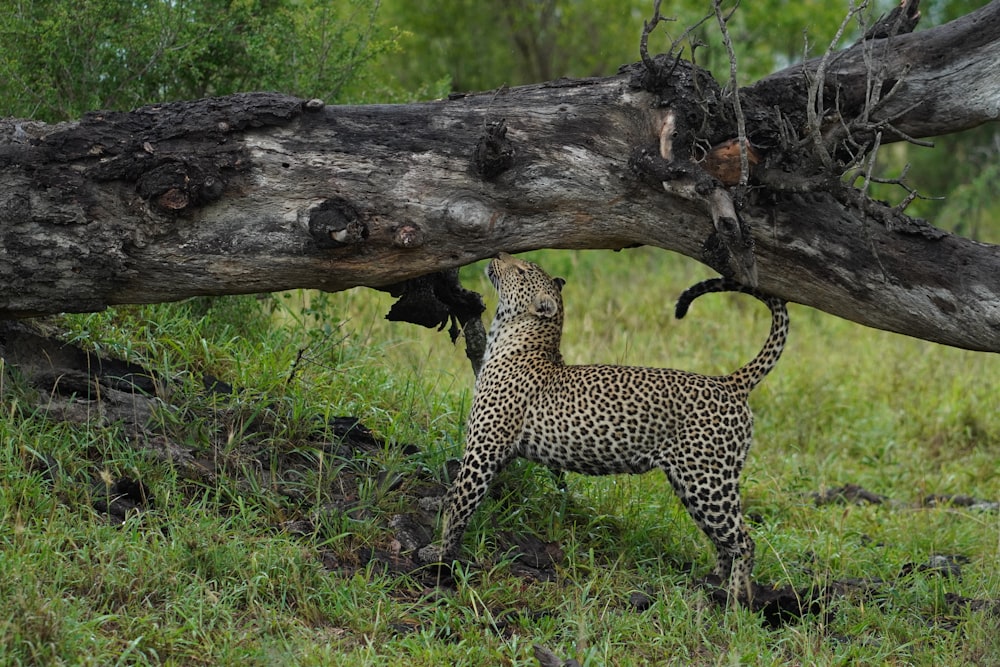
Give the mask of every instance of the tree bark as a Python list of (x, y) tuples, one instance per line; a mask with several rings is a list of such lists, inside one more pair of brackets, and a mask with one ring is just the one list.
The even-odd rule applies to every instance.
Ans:
[[(650, 244), (698, 259), (724, 273), (757, 279), (762, 290), (863, 324), (963, 348), (1000, 352), (1000, 254), (997, 247), (950, 235), (842, 184), (841, 172), (880, 143), (958, 131), (998, 118), (1000, 107), (1000, 1), (932, 31), (863, 41), (851, 49), (777, 73), (740, 92), (753, 158), (748, 188), (730, 188), (737, 126), (731, 97), (699, 68), (661, 56), (655, 72), (637, 63), (608, 78), (557, 81), (409, 105), (335, 106), (267, 92), (88, 114), (79, 121), (54, 125), (14, 120), (0, 121), (0, 285), (0, 318), (98, 310), (114, 304), (162, 302), (191, 296), (262, 292), (304, 287), (335, 291), (361, 285), (384, 288), (494, 255), (540, 248), (620, 248)], [(823, 106), (810, 116), (809, 82), (824, 71)], [(879, 84), (880, 102), (871, 103), (871, 80)]]

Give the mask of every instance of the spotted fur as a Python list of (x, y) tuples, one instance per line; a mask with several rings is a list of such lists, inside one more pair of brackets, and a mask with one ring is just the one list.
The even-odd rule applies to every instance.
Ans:
[(446, 498), (442, 546), (420, 556), (455, 557), (463, 532), (498, 471), (518, 455), (554, 469), (594, 475), (646, 472), (655, 468), (662, 469), (690, 514), (717, 549), (716, 575), (729, 583), (730, 594), (747, 598), (755, 548), (743, 520), (739, 492), (739, 478), (752, 438), (752, 416), (747, 401), (750, 391), (769, 373), (782, 353), (789, 325), (785, 302), (724, 279), (707, 280), (686, 290), (677, 303), (676, 316), (683, 317), (693, 299), (710, 292), (741, 291), (762, 300), (772, 312), (771, 332), (763, 348), (751, 362), (729, 375), (713, 377), (678, 370), (608, 365), (565, 366), (559, 351), (563, 320), (562, 280), (549, 277), (539, 266), (502, 253), (488, 267), (487, 274), (499, 293), (499, 304), (489, 335), (467, 427), (467, 446), (460, 471)]

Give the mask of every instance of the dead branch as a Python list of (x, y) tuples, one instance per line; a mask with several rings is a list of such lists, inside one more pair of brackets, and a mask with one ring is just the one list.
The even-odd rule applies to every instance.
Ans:
[[(995, 247), (955, 237), (843, 186), (837, 170), (825, 170), (810, 150), (782, 142), (790, 136), (804, 137), (810, 105), (823, 134), (840, 122), (849, 127), (863, 115), (870, 73), (861, 47), (830, 55), (822, 78), (816, 61), (771, 75), (739, 92), (749, 136), (750, 188), (745, 205), (737, 211), (726, 189), (725, 164), (740, 178), (739, 132), (728, 101), (708, 74), (688, 62), (656, 56), (653, 61), (674, 67), (671, 77), (653, 81), (641, 62), (609, 78), (558, 81), (413, 105), (331, 106), (274, 94), (247, 94), (88, 115), (76, 122), (54, 125), (11, 120), (0, 123), (0, 318), (98, 310), (114, 304), (168, 301), (191, 296), (262, 292), (301, 287), (334, 291), (364, 285), (386, 289), (493, 255), (537, 248), (624, 248), (642, 243), (680, 252), (724, 272), (751, 272), (742, 257), (751, 256), (762, 290), (868, 325), (965, 348), (1000, 351), (1000, 256)], [(916, 34), (896, 35), (879, 51), (890, 95), (866, 119), (884, 144), (956, 131), (994, 120), (1000, 101), (1000, 3), (992, 3), (955, 22)], [(825, 80), (842, 118), (809, 101), (810, 83)], [(667, 112), (675, 113), (675, 133), (663, 133)], [(745, 230), (751, 226), (770, 231), (750, 241)]]

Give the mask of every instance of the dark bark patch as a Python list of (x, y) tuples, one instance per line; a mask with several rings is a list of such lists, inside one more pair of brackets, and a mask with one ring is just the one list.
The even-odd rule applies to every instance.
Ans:
[(508, 531), (498, 534), (498, 548), (514, 558), (511, 568), (512, 574), (537, 581), (552, 581), (556, 579), (556, 567), (562, 564), (565, 559), (565, 554), (557, 542), (547, 542), (533, 535), (522, 535)]
[(714, 269), (726, 278), (734, 278), (734, 273), (731, 267), (730, 260), (731, 256), (729, 251), (719, 234), (714, 232), (707, 237), (703, 243), (700, 261)]
[(158, 378), (155, 373), (139, 365), (118, 359), (103, 357), (70, 344), (60, 342), (39, 334), (29, 324), (10, 321), (0, 322), (0, 355), (9, 365), (18, 369), (37, 388), (49, 394), (75, 395), (82, 400), (92, 400), (108, 389), (151, 396), (156, 395)]
[(388, 321), (408, 322), (431, 328), (443, 329), (451, 319), (452, 325), (450, 332), (453, 342), (457, 339), (459, 326), (463, 327), (471, 320), (480, 318), (485, 309), (482, 298), (478, 293), (466, 289), (460, 284), (457, 270), (438, 272), (403, 282), (388, 288), (389, 293), (399, 298), (386, 316)]
[(358, 244), (366, 240), (369, 236), (369, 229), (361, 215), (353, 205), (342, 197), (334, 197), (323, 202), (314, 208), (309, 215), (309, 232), (318, 247), (327, 249), (340, 248)]
[(396, 247), (407, 249), (412, 249), (417, 248), (423, 245), (425, 240), (424, 235), (420, 227), (413, 225), (403, 225), (394, 230), (392, 243)]
[(912, 32), (915, 28), (920, 19), (919, 0), (903, 0), (900, 4), (895, 7), (886, 15), (882, 15), (866, 32), (863, 38), (865, 40), (890, 38), (895, 36)]
[(477, 143), (473, 156), (473, 164), (475, 172), (485, 180), (489, 181), (494, 179), (514, 164), (515, 151), (512, 143), (507, 137), (506, 121), (503, 119), (487, 124), (483, 133)]
[[(157, 206), (168, 211), (179, 211), (189, 207), (203, 204), (219, 199), (226, 187), (221, 165), (203, 160), (173, 161), (166, 162), (144, 173), (137, 180), (136, 189), (143, 198), (154, 201)], [(224, 166), (233, 170), (236, 164), (230, 163)]]
[(955, 616), (960, 616), (967, 610), (979, 613), (983, 613), (990, 617), (996, 618), (1000, 618), (1000, 599), (975, 599), (966, 597), (956, 593), (949, 592), (944, 594), (944, 599), (950, 610)]
[(126, 477), (115, 480), (97, 479), (92, 486), (93, 504), (94, 508), (112, 521), (118, 523), (125, 521), (128, 517), (139, 513), (154, 506), (154, 499), (149, 489), (144, 482)]
[(276, 94), (239, 94), (225, 97), (147, 106), (130, 112), (95, 112), (87, 114), (77, 123), (32, 141), (36, 149), (32, 153), (21, 152), (28, 161), (24, 165), (42, 185), (59, 188), (90, 209), (96, 199), (87, 195), (94, 183), (118, 180), (135, 183), (137, 192), (165, 212), (176, 212), (217, 200), (235, 177), (248, 171), (251, 166), (239, 135), (245, 130), (289, 123), (303, 111), (302, 99)]
[(1000, 501), (996, 501), (980, 499), (964, 494), (932, 494), (923, 499), (922, 504), (925, 507), (939, 507), (943, 506), (960, 507), (988, 511), (1000, 511)]
[(880, 504), (886, 501), (886, 497), (863, 488), (855, 484), (847, 484), (840, 487), (829, 489), (824, 492), (811, 494), (816, 505), (839, 504), (853, 504), (857, 505), (870, 504)]
[(452, 343), (456, 342), (460, 333), (465, 333), (466, 353), (477, 376), (485, 353), (486, 336), (481, 317), (485, 309), (481, 295), (465, 288), (460, 283), (458, 269), (431, 274), (390, 286), (386, 291), (399, 298), (386, 316), (387, 320), (415, 323), (425, 327), (442, 329), (451, 321), (449, 333)]
[[(787, 585), (778, 587), (762, 585), (751, 581), (753, 591), (751, 600), (747, 606), (753, 611), (759, 613), (765, 625), (775, 628), (797, 621), (806, 616), (817, 616), (823, 613), (827, 606), (831, 597), (831, 590), (796, 589)], [(711, 600), (720, 606), (725, 606), (729, 604), (728, 590), (720, 586), (720, 579), (714, 575), (708, 575), (699, 582)]]

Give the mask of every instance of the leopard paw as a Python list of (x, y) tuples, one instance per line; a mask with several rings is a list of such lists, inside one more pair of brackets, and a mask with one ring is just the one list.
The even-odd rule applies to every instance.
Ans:
[(431, 544), (421, 548), (417, 552), (417, 561), (424, 564), (437, 563), (442, 562), (444, 558), (444, 550), (441, 545)]

